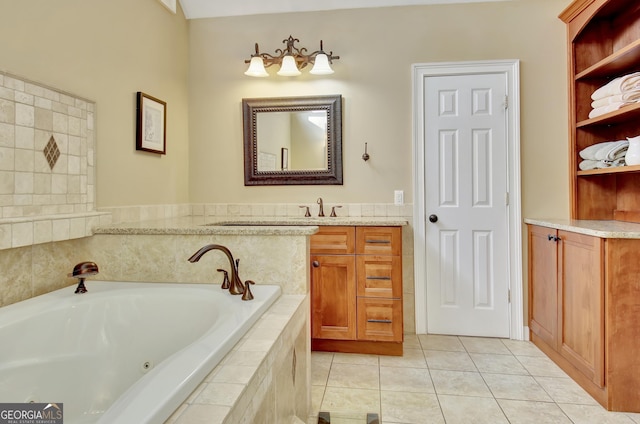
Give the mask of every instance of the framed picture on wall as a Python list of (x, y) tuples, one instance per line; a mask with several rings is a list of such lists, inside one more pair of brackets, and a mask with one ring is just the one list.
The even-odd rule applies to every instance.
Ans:
[(163, 101), (139, 91), (137, 94), (137, 120), (136, 143), (136, 149), (161, 154), (166, 154), (166, 103)]

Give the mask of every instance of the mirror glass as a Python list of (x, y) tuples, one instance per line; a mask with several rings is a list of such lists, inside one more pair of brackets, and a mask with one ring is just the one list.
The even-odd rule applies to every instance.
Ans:
[(243, 99), (245, 163), (245, 185), (320, 184), (342, 184), (341, 96), (318, 96), (275, 98)]

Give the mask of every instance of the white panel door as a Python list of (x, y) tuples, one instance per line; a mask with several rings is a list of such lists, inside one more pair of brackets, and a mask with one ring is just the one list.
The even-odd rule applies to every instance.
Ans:
[(494, 337), (509, 337), (510, 321), (509, 308), (507, 163), (506, 76), (500, 73), (435, 76), (425, 77), (424, 94), (425, 212), (428, 218), (426, 229), (427, 323), (428, 333)]

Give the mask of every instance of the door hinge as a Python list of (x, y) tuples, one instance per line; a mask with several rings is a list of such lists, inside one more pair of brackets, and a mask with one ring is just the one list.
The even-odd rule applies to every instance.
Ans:
[(508, 303), (511, 303), (511, 291), (509, 288), (508, 293)]
[(508, 95), (505, 95), (504, 100), (504, 109), (507, 110), (509, 106), (509, 100)]
[(510, 201), (509, 194), (509, 192), (506, 192), (505, 195), (505, 205), (507, 205), (508, 206)]

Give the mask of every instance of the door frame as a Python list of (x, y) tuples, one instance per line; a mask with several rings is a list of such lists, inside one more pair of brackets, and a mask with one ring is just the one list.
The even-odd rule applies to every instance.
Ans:
[(506, 77), (508, 98), (507, 119), (507, 161), (508, 221), (508, 269), (510, 297), (509, 309), (510, 319), (510, 339), (526, 340), (529, 333), (525, 331), (523, 311), (522, 235), (520, 159), (520, 137), (519, 60), (510, 60), (453, 62), (421, 63), (412, 65), (413, 124), (414, 190), (413, 197), (414, 260), (416, 334), (427, 334), (426, 240), (425, 181), (424, 122), (424, 78), (431, 76), (447, 76), (495, 73), (503, 73)]

